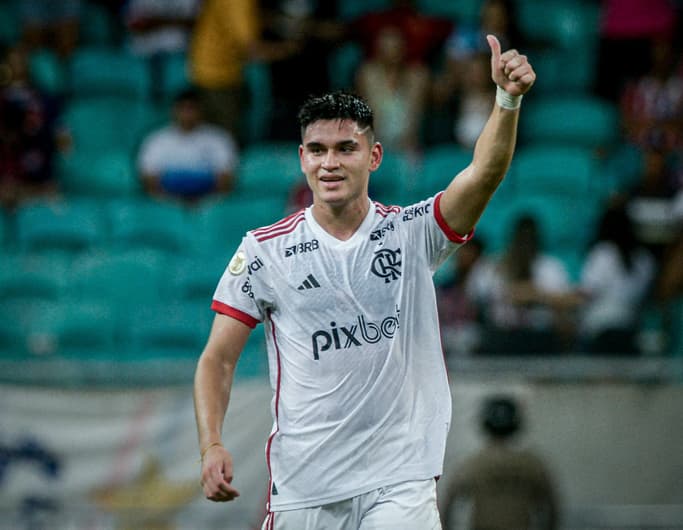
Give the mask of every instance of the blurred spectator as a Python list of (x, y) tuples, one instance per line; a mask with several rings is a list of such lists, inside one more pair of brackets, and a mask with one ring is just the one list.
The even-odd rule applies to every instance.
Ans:
[(656, 261), (647, 249), (638, 244), (629, 218), (622, 205), (608, 208), (600, 222), (597, 240), (589, 250), (583, 265), (580, 284), (582, 293), (587, 299), (581, 310), (580, 333), (583, 347), (587, 352), (601, 354), (638, 354), (637, 335), (642, 308), (649, 294), (656, 271)]
[(242, 122), (243, 110), (246, 105), (245, 93), (244, 66), (254, 56), (260, 32), (258, 22), (258, 5), (256, 0), (203, 0), (190, 44), (190, 72), (192, 82), (199, 88), (205, 115), (212, 122), (230, 132), (242, 144), (244, 131)]
[(442, 49), (443, 60), (434, 79), (432, 90), (432, 108), (430, 112), (430, 122), (443, 123), (444, 113), (448, 114), (448, 125), (436, 126), (444, 131), (442, 134), (426, 131), (430, 144), (453, 140), (453, 132), (457, 141), (463, 146), (472, 147), (490, 112), (492, 101), (492, 95), (490, 91), (490, 52), (486, 39), (486, 34), (495, 34), (499, 39), (504, 49), (523, 46), (521, 34), (516, 23), (516, 13), (513, 2), (509, 0), (486, 0), (481, 6), (479, 23), (472, 25), (458, 25), (451, 33)]
[(485, 332), (481, 347), (484, 353), (503, 354), (536, 354), (553, 353), (567, 350), (574, 335), (573, 319), (570, 313), (582, 300), (571, 286), (566, 268), (561, 261), (542, 252), (541, 243), (536, 221), (532, 216), (524, 215), (517, 220), (507, 249), (501, 257), (492, 261), (478, 261), (473, 272), (473, 290), (476, 300), (484, 309)]
[(667, 152), (656, 148), (649, 148), (644, 151), (642, 172), (640, 180), (637, 184), (628, 194), (626, 206), (628, 215), (633, 224), (637, 240), (654, 254), (656, 258), (660, 259), (664, 248), (676, 238), (679, 229), (673, 212), (676, 194), (682, 189), (680, 179), (675, 167), (676, 154)]
[(362, 15), (352, 22), (350, 26), (350, 36), (362, 45), (366, 58), (371, 58), (377, 49), (375, 43), (377, 37), (382, 29), (388, 27), (397, 28), (402, 34), (406, 43), (405, 54), (407, 63), (417, 63), (429, 66), (436, 57), (444, 42), (451, 31), (453, 25), (452, 21), (442, 18), (425, 15), (418, 10), (415, 0), (393, 0), (392, 5), (389, 9), (378, 11), (371, 11)]
[(230, 135), (218, 127), (204, 123), (199, 96), (196, 91), (189, 89), (178, 95), (173, 106), (173, 123), (150, 134), (141, 145), (138, 161), (140, 175), (146, 190), (152, 195), (173, 196), (189, 201), (194, 201), (211, 194), (228, 192), (232, 187), (238, 153), (236, 143)]
[(450, 281), (437, 287), (437, 303), (444, 350), (447, 357), (451, 357), (471, 354), (480, 352), (482, 338), (480, 309), (471, 295), (472, 271), (478, 261), (482, 259), (483, 247), (481, 240), (475, 237), (454, 254), (453, 277)]
[(484, 402), (480, 415), (480, 424), (486, 438), (484, 447), (466, 460), (458, 470), (453, 480), (447, 487), (442, 511), (444, 530), (464, 529), (481, 530), (552, 530), (558, 528), (558, 509), (554, 481), (547, 466), (532, 450), (519, 448), (514, 443), (523, 426), (523, 419), (517, 403), (513, 398), (501, 395), (488, 397)]
[[(387, 149), (402, 151), (407, 154), (417, 155), (420, 148), (419, 132), (424, 116), (424, 111), (430, 78), (429, 70), (423, 65), (418, 63), (409, 63), (406, 58), (406, 44), (403, 34), (396, 28), (386, 26), (381, 29), (375, 41), (375, 50), (371, 58), (362, 62), (357, 73), (356, 81), (358, 93), (368, 101), (375, 113), (375, 126), (379, 140)], [(487, 113), (490, 114), (490, 101)]]
[(330, 52), (342, 39), (346, 30), (344, 25), (336, 21), (338, 14), (336, 0), (261, 0), (263, 26), (262, 41), (260, 50), (269, 66), (273, 102), (269, 138), (273, 140), (299, 140), (299, 131), (291, 125), (296, 122), (296, 114), (305, 97), (311, 94), (318, 94), (328, 91), (330, 87), (329, 73), (328, 69)]
[(126, 6), (124, 16), (129, 38), (129, 46), (132, 52), (144, 58), (148, 59), (153, 82), (153, 89), (159, 90), (162, 74), (163, 58), (167, 55), (186, 52), (191, 32), (199, 10), (201, 0), (129, 0)]
[(58, 101), (41, 91), (32, 83), (29, 72), (28, 51), (21, 43), (9, 49), (5, 54), (0, 70), (2, 76), (0, 80), (0, 201), (4, 207), (12, 207), (32, 196), (56, 193), (58, 187), (53, 171), (54, 156), (59, 143), (59, 133), (56, 127), (56, 120), (59, 109)]
[(613, 101), (617, 100), (626, 80), (642, 76), (649, 68), (651, 57), (651, 48), (654, 40), (672, 40), (676, 24), (676, 14), (672, 0), (601, 0), (600, 45), (597, 69), (596, 91), (598, 95)]
[(78, 45), (82, 0), (23, 0), (18, 3), (23, 27), (23, 42), (31, 50), (41, 47), (53, 48), (61, 57), (68, 58)]
[(665, 38), (654, 40), (651, 49), (652, 64), (648, 72), (626, 81), (621, 97), (620, 108), (626, 139), (645, 149), (655, 147), (665, 152), (683, 148), (683, 61), (674, 48), (672, 41)]

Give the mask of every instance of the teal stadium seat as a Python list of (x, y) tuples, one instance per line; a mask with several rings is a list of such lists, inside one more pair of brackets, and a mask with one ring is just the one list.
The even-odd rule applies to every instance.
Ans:
[(419, 166), (409, 156), (397, 151), (385, 151), (379, 168), (374, 172), (370, 174), (369, 186), (371, 199), (375, 200), (386, 205), (399, 205), (403, 206), (421, 199), (416, 193), (419, 183)]
[(247, 146), (241, 155), (238, 169), (235, 193), (248, 199), (267, 196), (288, 198), (295, 185), (304, 180), (299, 161), (297, 144), (286, 142), (264, 142)]
[(603, 176), (599, 170), (599, 165), (593, 151), (586, 147), (566, 145), (549, 145), (543, 144), (524, 147), (518, 150), (513, 159), (510, 175), (515, 192), (519, 196), (552, 196), (583, 199), (589, 202), (599, 197), (600, 186), (598, 180)]
[(61, 157), (58, 162), (58, 169), (59, 179), (64, 190), (72, 196), (86, 196), (107, 198), (120, 197), (134, 197), (142, 195), (142, 185), (136, 173), (132, 156), (127, 150), (119, 149), (114, 149), (104, 152), (92, 152), (84, 149), (73, 152)]
[(164, 359), (198, 359), (209, 333), (212, 316), (209, 303), (198, 304), (194, 303), (148, 303), (133, 309), (127, 314), (123, 325), (122, 338), (122, 358), (133, 360)]
[(431, 196), (440, 191), (444, 190), (454, 177), (463, 169), (469, 165), (472, 159), (472, 151), (460, 148), (452, 144), (430, 146), (425, 150), (422, 162), (422, 166), (418, 174), (418, 182), (416, 186), (416, 192), (421, 197), (426, 197)]
[(40, 49), (31, 53), (29, 57), (29, 68), (32, 80), (39, 88), (48, 93), (54, 95), (62, 95), (67, 89), (67, 79), (66, 72), (59, 58), (55, 52), (49, 49)]
[(0, 44), (10, 45), (18, 41), (20, 34), (22, 25), (18, 11), (18, 2), (4, 1), (0, 3)]
[(286, 199), (282, 197), (245, 198), (237, 196), (229, 196), (222, 199), (204, 203), (196, 213), (196, 223), (198, 234), (197, 241), (199, 254), (225, 256), (227, 252), (231, 256), (247, 231), (272, 224), (283, 218), (285, 214)]
[(209, 308), (214, 293), (219, 281), (227, 266), (235, 249), (231, 248), (222, 253), (218, 252), (214, 255), (203, 256), (191, 255), (178, 259), (171, 268), (167, 270), (170, 276), (166, 284), (169, 290), (167, 297), (171, 299), (202, 304)]
[(121, 199), (110, 202), (107, 206), (107, 215), (109, 226), (112, 249), (128, 250), (133, 249), (153, 249), (169, 253), (182, 254), (189, 251), (194, 235), (191, 230), (188, 213), (181, 205), (175, 202), (158, 201), (146, 198), (137, 199)]
[(559, 143), (596, 149), (608, 149), (618, 141), (620, 132), (618, 110), (614, 104), (588, 95), (534, 98), (526, 104), (524, 112), (520, 117), (519, 133), (521, 141), (527, 144), (536, 143)]
[(191, 86), (191, 81), (189, 77), (187, 53), (179, 52), (178, 53), (166, 54), (161, 57), (161, 64), (160, 93), (165, 100), (169, 102), (179, 93)]
[(263, 142), (269, 132), (269, 125), (273, 102), (272, 97), (270, 71), (268, 65), (262, 62), (252, 61), (245, 66), (244, 73), (244, 77), (249, 95), (244, 117), (246, 131), (245, 133), (249, 143)]
[(15, 216), (17, 246), (20, 251), (36, 253), (47, 253), (62, 252), (72, 254), (95, 248), (101, 244), (106, 237), (104, 219), (100, 208), (97, 203), (91, 201), (79, 199), (67, 200), (36, 200), (19, 206)]
[(65, 299), (45, 306), (40, 315), (28, 327), (28, 337), (29, 351), (35, 355), (41, 355), (45, 358), (56, 358), (76, 359), (80, 361), (97, 360), (113, 360), (120, 354), (115, 347), (119, 337), (119, 315), (114, 307), (105, 301), (98, 302), (69, 299)]
[(532, 42), (549, 45), (553, 47), (567, 49), (575, 49), (584, 47), (593, 48), (597, 45), (599, 34), (600, 7), (597, 3), (583, 0), (546, 0), (542, 1), (532, 0), (519, 0), (517, 4), (517, 19), (520, 30), (526, 39)]
[(481, 7), (483, 0), (463, 0), (455, 1), (433, 0), (417, 0), (416, 5), (419, 12), (427, 15), (443, 17), (451, 19), (460, 23), (475, 23), (479, 21)]
[(162, 299), (164, 275), (167, 258), (166, 254), (149, 250), (135, 250), (121, 251), (113, 250), (101, 251), (76, 257), (69, 272), (66, 295), (72, 299), (107, 303), (118, 308), (131, 308), (143, 304), (153, 303)]
[(330, 53), (328, 60), (328, 73), (332, 88), (336, 90), (349, 90), (355, 88), (355, 77), (357, 70), (363, 59), (363, 52), (362, 48), (358, 43), (352, 42), (348, 42), (339, 46)]
[(109, 96), (126, 97), (132, 99), (144, 99), (149, 97), (151, 92), (151, 77), (147, 63), (141, 58), (130, 53), (119, 47), (82, 46), (76, 50), (70, 60), (69, 67), (70, 93), (75, 97)]
[(348, 21), (370, 12), (381, 11), (388, 9), (392, 6), (392, 0), (345, 0), (339, 3), (339, 15), (341, 19)]
[(94, 47), (109, 47), (116, 46), (117, 42), (116, 27), (118, 21), (114, 19), (105, 6), (100, 3), (89, 1), (81, 2), (81, 20), (86, 21), (79, 26), (79, 37), (81, 46)]
[(66, 286), (66, 279), (71, 260), (67, 255), (45, 255), (21, 252), (5, 254), (0, 262), (0, 298), (4, 303), (11, 302), (23, 302), (58, 301), (64, 294)]

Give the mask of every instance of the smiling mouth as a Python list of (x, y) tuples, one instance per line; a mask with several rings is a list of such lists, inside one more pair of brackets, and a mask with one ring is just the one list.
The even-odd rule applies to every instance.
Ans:
[(344, 177), (340, 176), (332, 175), (328, 176), (324, 176), (320, 177), (320, 180), (324, 182), (338, 182), (344, 180)]

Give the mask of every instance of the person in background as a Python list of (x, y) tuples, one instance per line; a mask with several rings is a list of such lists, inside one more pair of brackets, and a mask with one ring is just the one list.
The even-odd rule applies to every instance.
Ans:
[[(371, 59), (362, 62), (357, 72), (356, 83), (358, 93), (367, 100), (375, 112), (376, 127), (377, 133), (384, 146), (394, 151), (402, 152), (416, 158), (420, 150), (420, 134), (430, 79), (429, 69), (420, 64), (407, 62), (406, 51), (406, 43), (403, 35), (398, 28), (388, 26), (381, 29), (375, 40), (375, 50)], [(490, 112), (490, 91), (487, 91), (486, 106), (486, 120)], [(488, 82), (488, 70), (485, 77)]]
[(240, 145), (244, 145), (244, 134), (243, 113), (247, 102), (244, 69), (246, 65), (256, 54), (260, 33), (258, 4), (257, 0), (203, 0), (191, 38), (190, 47), (190, 80), (197, 88), (200, 94), (205, 117), (213, 123), (228, 131)]
[(598, 237), (587, 253), (581, 272), (580, 289), (586, 300), (580, 311), (580, 334), (582, 349), (595, 354), (638, 354), (637, 335), (641, 310), (653, 284), (657, 266), (656, 261), (649, 251), (637, 242), (631, 221), (622, 205), (608, 208), (603, 215), (599, 225)]
[(53, 168), (55, 155), (60, 146), (62, 135), (56, 124), (59, 111), (59, 102), (36, 87), (32, 81), (29, 70), (28, 51), (24, 45), (18, 44), (6, 50), (1, 70), (6, 77), (1, 81), (0, 90), (0, 202), (3, 206), (11, 208), (32, 197), (39, 196), (48, 196), (56, 194), (59, 188)]
[(173, 123), (150, 134), (141, 145), (138, 156), (138, 165), (141, 179), (146, 190), (149, 194), (157, 196), (171, 196), (192, 202), (212, 194), (229, 192), (233, 187), (234, 172), (238, 159), (238, 149), (236, 143), (229, 133), (217, 127), (204, 122), (199, 95), (194, 89), (187, 89), (177, 96), (173, 105)]
[(483, 257), (483, 244), (480, 238), (475, 237), (454, 255), (453, 277), (447, 282), (437, 287), (437, 302), (440, 326), (443, 344), (447, 360), (460, 356), (478, 353), (482, 347), (481, 310), (472, 296), (472, 272), (475, 268), (475, 264), (482, 259), (488, 259)]
[(22, 21), (22, 42), (31, 51), (43, 47), (53, 49), (62, 59), (68, 59), (77, 47), (79, 39), (81, 19), (82, 0), (23, 0), (18, 3), (20, 16)]
[(483, 353), (502, 354), (546, 354), (562, 352), (568, 349), (574, 338), (573, 311), (583, 300), (571, 286), (566, 268), (560, 260), (543, 252), (541, 239), (536, 219), (531, 215), (523, 214), (517, 220), (509, 244), (503, 255), (494, 260), (477, 262), (473, 273), (473, 295), (484, 311), (485, 328), (482, 346)]
[(548, 467), (533, 450), (519, 448), (515, 442), (525, 427), (519, 403), (512, 397), (504, 395), (492, 395), (484, 400), (480, 414), (480, 425), (485, 437), (485, 445), (462, 464), (447, 487), (442, 512), (444, 530), (555, 530), (558, 526), (558, 503), (554, 481)]

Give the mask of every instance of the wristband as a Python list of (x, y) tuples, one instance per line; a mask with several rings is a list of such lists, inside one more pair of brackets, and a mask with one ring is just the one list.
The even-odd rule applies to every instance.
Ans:
[(209, 449), (213, 447), (218, 446), (222, 447), (222, 443), (220, 442), (211, 442), (200, 454), (200, 461), (202, 461), (203, 460), (205, 455)]
[(514, 96), (511, 95), (499, 86), (497, 86), (496, 95), (496, 103), (501, 107), (505, 109), (512, 110), (518, 109), (521, 105), (522, 95)]

